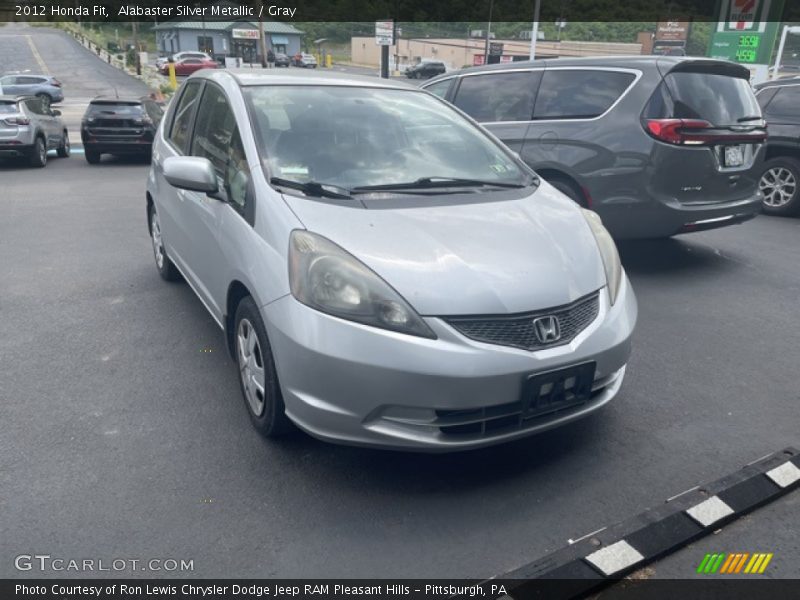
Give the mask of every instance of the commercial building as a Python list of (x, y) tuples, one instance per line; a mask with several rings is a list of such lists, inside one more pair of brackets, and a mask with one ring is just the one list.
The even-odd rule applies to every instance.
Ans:
[[(398, 70), (402, 70), (425, 59), (441, 60), (449, 68), (454, 69), (483, 64), (486, 40), (478, 38), (411, 38), (398, 40), (396, 45), (390, 47), (390, 59), (393, 68), (396, 60)], [(637, 55), (642, 53), (642, 43), (622, 43), (563, 41), (537, 41), (536, 58), (621, 55)], [(490, 57), (490, 62), (511, 62), (529, 59), (530, 44), (529, 40), (513, 39), (504, 40), (492, 39), (490, 45), (494, 55)], [(351, 59), (353, 63), (370, 66), (380, 66), (380, 47), (376, 43), (374, 37), (353, 37), (351, 41)]]
[[(244, 63), (261, 62), (258, 23), (246, 20), (230, 21), (170, 21), (161, 23), (155, 26), (157, 48), (160, 54), (167, 55), (182, 51), (205, 51), (222, 62), (226, 58), (240, 57)], [(303, 32), (286, 23), (265, 20), (264, 25), (266, 47), (276, 52), (292, 55), (301, 50)]]

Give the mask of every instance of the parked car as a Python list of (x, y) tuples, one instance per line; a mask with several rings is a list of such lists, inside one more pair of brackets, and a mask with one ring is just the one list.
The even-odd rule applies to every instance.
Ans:
[[(176, 75), (185, 76), (189, 75), (201, 69), (215, 69), (219, 68), (219, 63), (209, 58), (202, 58), (186, 57), (175, 61), (174, 66)], [(169, 62), (160, 69), (162, 75), (169, 75)]]
[(9, 96), (34, 96), (38, 97), (49, 104), (60, 102), (64, 100), (64, 95), (61, 82), (56, 78), (52, 76), (27, 73), (19, 73), (17, 74), (7, 74), (0, 77), (0, 93)]
[(275, 67), (289, 67), (291, 63), (291, 59), (284, 53), (275, 53)]
[(293, 62), (294, 66), (304, 68), (317, 68), (317, 63), (316, 58), (312, 55), (307, 53), (299, 52), (293, 56)]
[(137, 155), (148, 156), (151, 151), (155, 132), (163, 115), (162, 105), (149, 97), (125, 97), (121, 98), (100, 96), (91, 101), (83, 117), (81, 125), (81, 134), (86, 160), (92, 165), (100, 162), (102, 154), (123, 155)]
[(794, 78), (767, 82), (756, 87), (756, 98), (763, 111), (769, 130), (764, 162), (759, 186), (764, 197), (764, 211), (771, 214), (783, 215), (800, 214), (800, 79)]
[(47, 150), (56, 150), (58, 156), (65, 158), (70, 155), (70, 143), (67, 129), (62, 120), (60, 111), (52, 109), (48, 102), (34, 96), (23, 97), (4, 95), (0, 97), (0, 157), (23, 157), (28, 159), (32, 167), (44, 167), (47, 162)]
[(406, 77), (413, 79), (431, 78), (432, 77), (446, 73), (446, 67), (444, 63), (440, 61), (428, 60), (424, 60), (413, 66), (408, 68), (405, 72)]
[(251, 72), (204, 71), (189, 78), (172, 101), (155, 141), (146, 197), (147, 218), (158, 273), (168, 281), (183, 276), (224, 331), (232, 357), (237, 363), (241, 390), (253, 424), (266, 436), (286, 432), (292, 422), (318, 438), (344, 443), (437, 451), (473, 448), (514, 439), (570, 422), (600, 408), (616, 395), (622, 382), (637, 312), (636, 301), (611, 238), (594, 212), (584, 210), (537, 176), (507, 148), (446, 103), (406, 83), (337, 74), (305, 76), (274, 70)]
[(751, 219), (761, 211), (760, 180), (766, 131), (760, 108), (749, 85), (749, 69), (726, 61), (680, 57), (636, 56), (545, 60), (471, 68), (442, 76), (425, 83), (423, 88), (450, 101), (488, 128), (549, 182), (581, 205), (596, 211), (615, 238), (655, 238), (725, 226)]
[[(177, 62), (184, 58), (194, 58), (204, 60), (212, 60), (212, 57), (208, 53), (197, 51), (182, 51), (184, 52), (179, 52), (172, 55), (173, 61)], [(160, 70), (164, 68), (169, 62), (169, 57), (159, 57), (156, 61), (156, 67)]]

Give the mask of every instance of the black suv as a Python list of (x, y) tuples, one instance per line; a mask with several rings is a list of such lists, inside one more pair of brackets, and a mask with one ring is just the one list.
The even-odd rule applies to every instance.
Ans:
[(425, 60), (416, 65), (410, 67), (405, 71), (405, 75), (409, 78), (414, 79), (429, 78), (446, 73), (446, 68), (443, 62), (439, 61)]
[(99, 164), (102, 154), (127, 155), (133, 154), (147, 156), (151, 153), (153, 138), (164, 111), (162, 105), (151, 97), (123, 98), (97, 97), (91, 101), (83, 117), (81, 125), (81, 136), (87, 161), (91, 164)]
[(769, 135), (760, 184), (760, 188), (764, 196), (764, 210), (769, 213), (783, 215), (800, 214), (800, 78), (797, 77), (767, 82), (756, 86), (756, 97), (762, 109), (769, 128)]
[(742, 222), (755, 216), (761, 210), (762, 198), (758, 188), (766, 128), (745, 67), (725, 61), (679, 57), (633, 56), (542, 60), (470, 68), (432, 79), (421, 87), (455, 104), (501, 139), (549, 183), (580, 204), (596, 211), (616, 238), (664, 237)]

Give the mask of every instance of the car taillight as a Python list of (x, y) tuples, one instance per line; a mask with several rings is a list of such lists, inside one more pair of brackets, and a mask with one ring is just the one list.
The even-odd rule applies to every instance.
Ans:
[(709, 129), (713, 126), (708, 121), (702, 120), (680, 119), (650, 119), (646, 121), (646, 129), (653, 137), (666, 142), (679, 145), (684, 144), (702, 144), (711, 141), (706, 138), (713, 137), (702, 133), (698, 133), (698, 130)]
[(749, 128), (738, 129), (729, 127), (716, 127), (707, 121), (698, 119), (649, 119), (644, 122), (646, 131), (655, 138), (676, 145), (705, 145), (723, 142), (764, 142), (767, 136), (765, 127)]
[(5, 118), (5, 123), (11, 125), (30, 125), (30, 119), (23, 117), (11, 117), (6, 119)]
[(51, 83), (52, 83), (53, 86), (57, 87), (61, 87), (62, 85), (60, 81), (54, 79)]

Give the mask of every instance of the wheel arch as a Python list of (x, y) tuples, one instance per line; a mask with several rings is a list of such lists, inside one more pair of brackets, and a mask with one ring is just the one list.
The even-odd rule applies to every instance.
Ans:
[(536, 173), (546, 181), (557, 180), (562, 181), (574, 189), (576, 193), (580, 195), (581, 199), (579, 203), (583, 208), (591, 208), (591, 199), (586, 188), (579, 183), (575, 177), (560, 169), (552, 167), (546, 166), (535, 169)]
[(231, 357), (235, 359), (234, 332), (235, 334), (235, 316), (237, 308), (243, 299), (249, 296), (253, 298), (253, 295), (248, 287), (242, 281), (235, 279), (229, 285), (226, 297), (225, 312), (223, 319), (225, 328), (225, 334), (228, 350)]
[(777, 158), (791, 158), (800, 161), (800, 145), (778, 144), (768, 144), (765, 153), (765, 161), (771, 160)]

